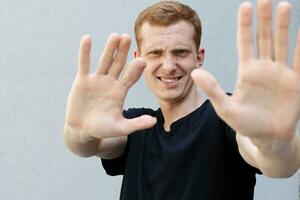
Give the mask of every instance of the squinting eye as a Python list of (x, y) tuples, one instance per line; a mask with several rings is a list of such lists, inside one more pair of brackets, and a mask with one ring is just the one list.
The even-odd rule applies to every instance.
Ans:
[(161, 55), (163, 53), (160, 51), (152, 51), (147, 54), (149, 57), (157, 57)]
[(176, 50), (174, 53), (175, 55), (180, 56), (184, 56), (189, 52), (186, 50)]
[(160, 51), (153, 51), (151, 52), (150, 53), (150, 54), (155, 55), (157, 55), (161, 53)]

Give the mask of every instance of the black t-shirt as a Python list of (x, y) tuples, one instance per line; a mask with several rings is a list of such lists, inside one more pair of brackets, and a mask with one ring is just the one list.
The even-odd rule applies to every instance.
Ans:
[(124, 112), (124, 117), (131, 118), (146, 114), (157, 117), (158, 123), (151, 128), (136, 132), (128, 136), (127, 148), (121, 157), (115, 159), (109, 160), (102, 159), (102, 164), (107, 174), (112, 175), (124, 175), (122, 185), (120, 199), (123, 200), (237, 200), (248, 200), (253, 199), (254, 188), (256, 180), (254, 175), (260, 171), (246, 163), (240, 155), (236, 141), (235, 132), (217, 116), (209, 100), (208, 100), (194, 111), (186, 116), (174, 122), (170, 128), (170, 132), (165, 132), (163, 127), (164, 119), (161, 110), (154, 111), (150, 109), (130, 109)]

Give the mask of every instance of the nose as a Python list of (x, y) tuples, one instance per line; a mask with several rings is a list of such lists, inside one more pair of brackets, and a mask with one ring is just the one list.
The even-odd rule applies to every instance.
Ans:
[(172, 55), (167, 53), (162, 59), (163, 59), (162, 65), (162, 69), (166, 72), (170, 73), (171, 72), (176, 71), (177, 66), (176, 65), (176, 60)]

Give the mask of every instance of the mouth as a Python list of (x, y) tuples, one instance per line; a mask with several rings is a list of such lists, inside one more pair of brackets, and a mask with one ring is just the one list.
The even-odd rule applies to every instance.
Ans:
[(169, 84), (171, 83), (175, 83), (180, 80), (183, 76), (177, 76), (169, 77), (161, 76), (157, 76), (157, 80), (158, 78), (161, 82)]

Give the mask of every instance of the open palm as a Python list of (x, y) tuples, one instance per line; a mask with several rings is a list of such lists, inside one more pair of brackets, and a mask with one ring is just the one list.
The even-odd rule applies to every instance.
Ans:
[(125, 71), (123, 76), (119, 78), (126, 61), (128, 52), (130, 45), (130, 37), (126, 35), (111, 34), (107, 41), (107, 43), (96, 70), (95, 73), (90, 73), (90, 61), (91, 39), (89, 36), (84, 36), (81, 42), (78, 64), (78, 72), (70, 93), (67, 106), (66, 123), (70, 126), (79, 130), (83, 137), (88, 137), (103, 138), (121, 136), (127, 135), (136, 130), (150, 127), (155, 123), (155, 119), (149, 116), (143, 116), (133, 119), (125, 119), (122, 114), (124, 101), (129, 88), (138, 80), (145, 66), (145, 62), (141, 59), (137, 59), (130, 63)]
[(239, 9), (237, 41), (239, 58), (238, 76), (233, 96), (227, 96), (218, 84), (215, 78), (209, 73), (201, 69), (193, 71), (193, 78), (206, 93), (211, 100), (219, 116), (227, 123), (239, 133), (252, 138), (263, 138), (261, 137), (289, 140), (294, 136), (295, 131), (300, 112), (300, 30), (298, 34), (297, 45), (293, 59), (293, 68), (289, 68), (287, 64), (288, 56), (288, 29), (290, 21), (291, 6), (286, 2), (279, 3), (277, 11), (276, 29), (274, 39), (272, 35), (272, 1), (267, 1), (260, 0), (258, 4), (257, 46), (259, 55), (257, 59), (253, 56), (252, 37), (252, 6), (248, 3), (243, 3)]

